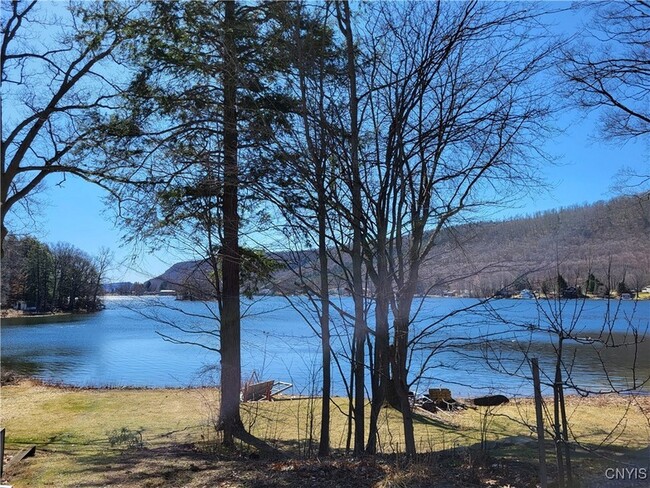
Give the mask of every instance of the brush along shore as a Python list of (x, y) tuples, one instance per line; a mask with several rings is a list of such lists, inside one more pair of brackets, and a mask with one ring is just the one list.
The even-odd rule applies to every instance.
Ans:
[[(334, 455), (328, 460), (315, 459), (320, 421), (320, 398), (285, 398), (272, 402), (243, 403), (242, 416), (246, 429), (286, 455), (283, 459), (268, 459), (242, 445), (228, 452), (219, 447), (219, 436), (214, 427), (218, 410), (219, 392), (213, 388), (177, 389), (84, 389), (47, 385), (29, 379), (3, 386), (0, 423), (6, 430), (6, 449), (9, 456), (27, 446), (36, 445), (36, 455), (10, 467), (3, 479), (15, 486), (227, 486), (231, 487), (294, 486), (493, 486), (535, 486), (537, 450), (533, 425), (535, 415), (532, 399), (518, 399), (491, 409), (487, 416), (482, 408), (432, 414), (416, 413), (415, 431), (420, 457), (409, 465), (404, 464), (400, 413), (386, 407), (382, 412), (379, 440), (380, 456), (357, 458), (345, 455), (347, 439), (347, 401), (335, 398), (332, 410), (331, 436)], [(576, 446), (575, 467), (577, 475), (595, 486), (608, 486), (604, 470), (621, 462), (648, 459), (647, 450), (650, 437), (650, 397), (606, 395), (586, 398), (571, 397), (566, 401), (573, 433), (584, 448), (600, 448), (596, 455)], [(547, 447), (550, 476), (554, 476), (552, 444)]]

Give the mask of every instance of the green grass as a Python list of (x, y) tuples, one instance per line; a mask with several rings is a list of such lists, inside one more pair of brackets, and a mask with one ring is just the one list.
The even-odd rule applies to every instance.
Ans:
[[(7, 449), (15, 450), (29, 444), (37, 445), (37, 461), (25, 463), (10, 475), (17, 486), (67, 486), (82, 485), (90, 479), (101, 485), (117, 472), (134, 473), (162, 469), (142, 460), (130, 468), (124, 463), (137, 458), (136, 444), (128, 441), (137, 433), (148, 453), (185, 445), (201, 446), (205, 452), (218, 444), (218, 434), (214, 429), (219, 397), (216, 389), (104, 390), (65, 389), (23, 382), (17, 385), (2, 387), (0, 424), (6, 428)], [(484, 430), (483, 411), (471, 409), (432, 416), (416, 415), (415, 430), (419, 452), (435, 452), (476, 445), (481, 441), (483, 429), (488, 442), (512, 438), (535, 440), (531, 430), (525, 423), (535, 419), (531, 400), (522, 400), (494, 408), (487, 418), (487, 426)], [(650, 410), (650, 400), (646, 398), (632, 404), (622, 397), (606, 397), (595, 400), (569, 399), (569, 412), (574, 433), (580, 441), (593, 446), (605, 440), (613, 444), (609, 449), (633, 451), (647, 447), (650, 433), (647, 415)], [(308, 455), (316, 452), (320, 425), (320, 400), (303, 398), (243, 404), (242, 412), (243, 423), (253, 434), (278, 448), (295, 455)], [(400, 413), (388, 408), (383, 410), (380, 418), (379, 447), (384, 454), (398, 455), (405, 449)], [(347, 402), (337, 398), (332, 406), (331, 437), (333, 448), (341, 450), (346, 447)], [(494, 449), (501, 454), (523, 460), (535, 460), (534, 443), (514, 446), (505, 444)], [(150, 486), (162, 486), (170, 480), (161, 478)], [(187, 461), (185, 466), (193, 466), (193, 461)]]

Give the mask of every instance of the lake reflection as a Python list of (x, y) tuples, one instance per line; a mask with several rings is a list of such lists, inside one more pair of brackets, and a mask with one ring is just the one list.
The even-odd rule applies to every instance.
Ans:
[[(177, 344), (163, 338), (200, 342), (213, 349), (218, 349), (214, 304), (176, 301), (172, 298), (144, 298), (108, 297), (106, 310), (96, 314), (69, 318), (62, 322), (2, 326), (1, 335), (2, 367), (51, 381), (81, 386), (101, 386), (178, 387), (214, 384), (218, 377), (218, 355), (215, 351), (188, 344)], [(476, 304), (474, 299), (426, 298), (421, 303), (420, 319), (413, 325), (412, 336), (422, 333), (411, 359), (411, 372), (423, 379), (412, 388), (422, 392), (431, 387), (450, 386), (455, 395), (464, 396), (487, 392), (530, 395), (531, 391), (526, 355), (539, 357), (543, 373), (552, 376), (553, 337), (536, 329), (540, 314), (533, 301), (501, 300), (493, 303), (491, 311), (481, 308), (437, 322), (452, 310)], [(319, 380), (320, 341), (301, 315), (282, 298), (270, 297), (246, 305), (248, 316), (242, 321), (242, 375), (245, 380), (254, 372), (261, 377), (294, 383), (293, 393), (308, 393)], [(650, 340), (635, 348), (621, 346), (605, 350), (592, 345), (567, 344), (565, 358), (575, 382), (584, 387), (597, 390), (609, 388), (609, 380), (620, 388), (631, 386), (634, 372), (637, 383), (650, 374)], [(588, 301), (575, 328), (579, 336), (596, 338), (601, 331), (606, 310), (605, 301)], [(632, 323), (643, 332), (648, 326), (650, 303), (622, 302), (619, 317), (633, 317)], [(343, 353), (349, 348), (351, 326), (340, 321), (333, 326), (333, 349)], [(615, 343), (620, 344), (629, 321), (618, 319), (607, 332)], [(343, 382), (335, 369), (334, 387), (337, 394), (344, 394)], [(204, 334), (182, 334), (170, 326), (176, 325), (186, 330), (204, 330)], [(308, 308), (297, 297), (293, 303), (304, 312)], [(351, 310), (351, 299), (341, 298), (341, 306)], [(341, 357), (342, 370), (349, 371), (345, 358)], [(487, 335), (492, 339), (488, 344), (478, 338)], [(516, 328), (504, 322), (522, 324)], [(446, 347), (435, 350), (443, 341)]]

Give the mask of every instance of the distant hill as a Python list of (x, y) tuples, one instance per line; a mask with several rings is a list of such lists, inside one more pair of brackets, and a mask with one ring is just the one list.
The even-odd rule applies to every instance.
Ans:
[(480, 223), (453, 228), (441, 239), (440, 246), (427, 265), (422, 277), (429, 286), (445, 279), (482, 270), (478, 275), (456, 281), (453, 287), (483, 296), (514, 282), (518, 277), (525, 275), (532, 286), (539, 286), (542, 281), (560, 272), (570, 284), (582, 285), (590, 272), (604, 283), (609, 279), (615, 285), (624, 280), (631, 287), (641, 287), (650, 283), (650, 201), (632, 197), (625, 197), (604, 202), (543, 212), (531, 216), (502, 221)]
[(102, 285), (103, 289), (105, 293), (114, 293), (125, 294), (130, 292), (133, 286), (133, 282), (116, 282), (112, 283), (106, 283)]
[(173, 265), (161, 275), (141, 283), (124, 282), (108, 283), (103, 285), (105, 293), (111, 293), (123, 295), (157, 294), (162, 290), (188, 291), (190, 287), (195, 290), (210, 290), (210, 283), (208, 280), (210, 270), (205, 262), (195, 261), (178, 262)]
[(178, 292), (186, 292), (197, 298), (201, 298), (205, 295), (209, 296), (212, 293), (209, 279), (210, 275), (210, 269), (208, 265), (205, 261), (187, 261), (174, 264), (161, 275), (145, 282), (144, 285), (145, 292), (158, 292), (161, 290), (174, 290)]
[[(650, 201), (633, 197), (622, 197), (610, 201), (543, 212), (530, 216), (502, 221), (483, 222), (458, 226), (446, 230), (423, 267), (420, 276), (419, 293), (426, 294), (454, 293), (475, 296), (487, 296), (504, 287), (514, 284), (519, 287), (539, 287), (544, 280), (554, 279), (558, 270), (570, 284), (582, 285), (590, 272), (602, 283), (612, 281), (614, 287), (623, 280), (632, 288), (650, 285)], [(180, 290), (190, 284), (194, 287), (209, 289), (208, 268), (205, 263), (190, 261), (175, 264), (161, 275), (144, 284), (148, 292), (166, 289)], [(307, 277), (316, 282), (315, 266), (316, 254), (313, 250), (295, 254), (281, 253), (275, 257), (287, 263), (288, 269), (277, 272), (265, 287), (272, 291), (291, 293), (301, 293), (294, 271), (300, 265)], [(333, 280), (331, 287), (343, 293), (346, 287), (344, 283)]]

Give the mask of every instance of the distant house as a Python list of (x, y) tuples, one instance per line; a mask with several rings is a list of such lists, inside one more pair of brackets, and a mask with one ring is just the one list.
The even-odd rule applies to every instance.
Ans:
[(32, 313), (37, 311), (37, 307), (33, 305), (28, 304), (25, 300), (20, 300), (15, 303), (14, 308), (16, 310), (21, 311), (25, 313)]
[(579, 298), (582, 296), (581, 292), (578, 288), (571, 286), (569, 286), (562, 291), (562, 298), (569, 299), (574, 299)]
[(176, 296), (176, 290), (168, 289), (161, 289), (158, 294), (161, 296)]
[(520, 293), (520, 298), (525, 299), (534, 299), (535, 297), (535, 293), (528, 289), (522, 289)]
[(496, 298), (512, 298), (513, 293), (509, 290), (505, 289), (501, 289), (496, 292), (493, 297)]
[(640, 291), (643, 293), (650, 293), (650, 285), (646, 286)]

